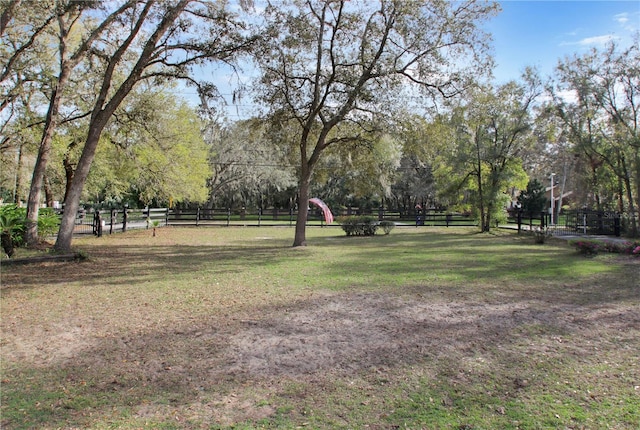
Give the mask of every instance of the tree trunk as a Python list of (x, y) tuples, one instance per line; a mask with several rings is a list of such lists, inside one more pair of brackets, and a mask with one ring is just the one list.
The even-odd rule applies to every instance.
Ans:
[(15, 186), (13, 200), (15, 204), (20, 204), (20, 189), (22, 185), (21, 174), (23, 159), (23, 144), (20, 144), (18, 148), (18, 157), (16, 171), (15, 182)]
[(486, 229), (487, 217), (484, 198), (482, 183), (482, 176), (480, 168), (480, 163), (478, 163), (478, 172), (477, 176), (478, 192), (478, 204), (480, 215), (481, 231), (483, 232), (487, 231)]
[(557, 221), (559, 217), (563, 203), (563, 198), (566, 188), (566, 184), (569, 173), (569, 168), (568, 164), (565, 159), (563, 163), (563, 171), (560, 191), (559, 193), (557, 206), (556, 204), (555, 209), (556, 214), (554, 219)]
[(131, 3), (126, 2), (111, 14), (97, 27), (91, 33), (78, 48), (76, 52), (69, 58), (65, 59), (67, 52), (67, 38), (72, 29), (75, 18), (70, 19), (71, 24), (67, 26), (65, 15), (61, 14), (57, 15), (60, 34), (58, 34), (60, 66), (60, 72), (51, 95), (38, 155), (34, 169), (28, 200), (26, 221), (25, 240), (28, 245), (37, 243), (38, 237), (37, 225), (38, 213), (42, 190), (52, 139), (59, 120), (59, 110), (63, 92), (74, 68), (84, 57), (89, 50), (92, 44), (114, 20), (118, 18), (122, 12), (131, 7)]
[(10, 232), (3, 231), (1, 234), (1, 244), (2, 248), (7, 255), (7, 256), (11, 258), (13, 256), (14, 252), (14, 246), (12, 237)]
[(140, 79), (146, 67), (148, 67), (158, 42), (184, 10), (188, 4), (190, 0), (183, 0), (173, 6), (164, 16), (156, 29), (147, 40), (143, 47), (139, 57), (131, 72), (108, 100), (113, 83), (113, 77), (116, 67), (140, 31), (154, 3), (148, 1), (138, 17), (129, 35), (123, 43), (110, 58), (102, 83), (102, 86), (92, 113), (87, 138), (77, 165), (69, 191), (65, 201), (65, 207), (57, 239), (54, 247), (57, 251), (70, 252), (76, 213), (78, 211), (80, 199), (86, 179), (89, 173), (102, 132), (108, 121), (118, 107)]
[(29, 193), (25, 226), (25, 241), (28, 246), (36, 244), (38, 240), (37, 222), (43, 184), (54, 132), (57, 126), (59, 109), (61, 101), (63, 89), (69, 76), (71, 71), (68, 67), (62, 67), (58, 80), (57, 87), (53, 90), (46, 117), (44, 129), (35, 166), (34, 169)]
[(102, 111), (100, 120), (90, 128), (85, 145), (66, 197), (64, 210), (55, 246), (56, 251), (67, 252), (71, 251), (71, 244), (76, 215), (79, 208), (79, 204), (85, 181), (89, 173), (90, 169), (102, 131), (109, 117), (109, 115)]
[(623, 214), (625, 209), (624, 200), (625, 195), (624, 188), (624, 184), (622, 178), (618, 176), (617, 181), (618, 211), (619, 213)]
[(63, 202), (67, 201), (67, 197), (70, 191), (71, 185), (74, 175), (74, 166), (70, 160), (70, 148), (65, 155), (63, 160), (63, 164), (65, 172), (65, 180), (66, 178), (65, 187), (65, 193), (63, 198)]
[(50, 180), (46, 175), (44, 179), (44, 180), (45, 202), (47, 207), (53, 207), (53, 198), (54, 198)]
[(637, 225), (635, 205), (633, 193), (633, 187), (625, 158), (621, 156), (621, 164), (622, 168), (623, 178), (624, 185), (627, 191), (627, 195), (630, 218), (631, 218), (631, 237), (638, 237), (638, 229)]
[(295, 235), (293, 247), (306, 246), (306, 226), (308, 215), (308, 209), (310, 194), (310, 179), (311, 175), (308, 168), (301, 176), (298, 189), (299, 194), (298, 199), (298, 211), (296, 219)]
[(493, 204), (489, 203), (487, 206), (486, 210), (485, 223), (484, 227), (482, 231), (485, 232), (490, 232), (491, 226), (491, 214), (493, 210)]
[[(636, 199), (636, 212), (630, 215), (640, 223), (640, 154), (636, 150), (635, 159), (635, 163), (636, 167), (635, 170), (636, 174), (635, 177)], [(640, 231), (635, 233), (640, 234)]]

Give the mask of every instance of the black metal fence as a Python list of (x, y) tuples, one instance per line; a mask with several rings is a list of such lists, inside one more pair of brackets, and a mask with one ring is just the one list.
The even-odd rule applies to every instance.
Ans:
[(554, 235), (600, 235), (619, 236), (623, 233), (624, 228), (620, 214), (616, 212), (583, 209), (572, 211), (564, 211), (558, 218), (552, 222), (549, 212), (532, 213), (528, 213), (520, 211), (510, 213), (509, 219), (509, 223), (517, 225), (518, 230), (533, 230), (542, 228), (551, 230)]
[(619, 213), (610, 211), (602, 211), (588, 210), (587, 209), (565, 213), (565, 230), (569, 232), (573, 232), (584, 235), (603, 235), (620, 236), (623, 229), (622, 220)]
[(92, 234), (100, 236), (130, 229), (141, 229), (167, 225), (168, 208), (162, 208), (132, 209), (126, 208), (117, 209), (89, 211), (83, 210), (79, 211), (75, 220), (74, 234)]
[[(74, 233), (100, 235), (135, 229), (142, 229), (165, 226), (292, 226), (296, 223), (297, 211), (293, 209), (270, 208), (253, 210), (242, 208), (207, 209), (203, 208), (187, 209), (150, 208), (142, 209), (115, 208), (109, 210), (91, 211), (80, 211), (76, 218)], [(509, 212), (508, 225), (523, 231), (547, 228), (555, 235), (603, 235), (620, 236), (625, 230), (624, 222), (618, 212), (588, 210), (564, 211), (555, 222), (551, 222), (549, 212), (532, 213), (518, 212)], [(345, 208), (335, 211), (334, 215), (338, 222), (332, 224), (338, 226), (340, 217), (355, 215), (367, 215), (382, 220), (395, 222), (399, 226), (421, 226), (448, 227), (477, 226), (477, 221), (469, 215), (426, 210), (426, 212), (387, 210), (382, 208), (371, 210), (361, 210), (357, 208)], [(308, 215), (307, 226), (326, 226), (322, 212), (310, 207)]]
[[(298, 214), (296, 209), (268, 208), (264, 209), (258, 208), (252, 210), (244, 208), (234, 209), (229, 208), (217, 209), (198, 208), (187, 209), (149, 208), (143, 209), (116, 208), (108, 210), (80, 210), (76, 218), (74, 234), (93, 234), (99, 236), (132, 229), (141, 229), (165, 226), (294, 226)], [(379, 220), (394, 221), (397, 225), (434, 226), (456, 227), (477, 225), (476, 220), (469, 215), (448, 213), (433, 211), (420, 212), (412, 211), (397, 211), (381, 209), (371, 210), (350, 207), (334, 211), (334, 215), (338, 222), (332, 225), (340, 225), (339, 220), (342, 216), (363, 215), (371, 216)], [(326, 226), (322, 211), (310, 208), (308, 213), (307, 226)]]

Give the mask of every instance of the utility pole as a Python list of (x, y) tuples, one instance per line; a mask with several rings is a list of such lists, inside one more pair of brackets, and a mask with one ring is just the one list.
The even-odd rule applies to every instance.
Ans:
[(551, 184), (550, 193), (550, 214), (551, 216), (550, 221), (550, 225), (555, 225), (554, 218), (554, 179), (555, 173), (551, 173), (550, 176), (550, 186)]

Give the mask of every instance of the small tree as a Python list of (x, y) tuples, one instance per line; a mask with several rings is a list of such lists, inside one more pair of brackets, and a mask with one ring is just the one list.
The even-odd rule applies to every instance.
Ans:
[(531, 179), (527, 185), (526, 190), (522, 191), (517, 200), (524, 212), (533, 213), (538, 213), (544, 211), (548, 203), (545, 192), (545, 187), (536, 179)]

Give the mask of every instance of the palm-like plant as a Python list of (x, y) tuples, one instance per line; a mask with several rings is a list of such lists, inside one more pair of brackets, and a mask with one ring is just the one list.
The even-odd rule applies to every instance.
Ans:
[(20, 218), (15, 212), (5, 211), (0, 214), (0, 223), (1, 241), (1, 245), (5, 253), (11, 258), (14, 253), (14, 235), (20, 232), (23, 228), (24, 224)]

